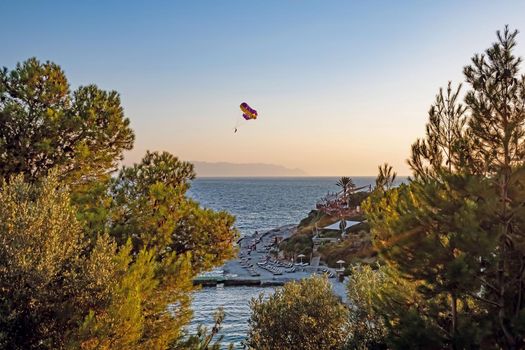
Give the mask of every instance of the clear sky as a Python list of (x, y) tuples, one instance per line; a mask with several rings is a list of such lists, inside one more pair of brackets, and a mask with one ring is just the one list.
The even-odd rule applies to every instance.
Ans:
[[(126, 155), (126, 162), (138, 161), (146, 150), (167, 150), (186, 160), (268, 163), (303, 169), (310, 175), (375, 175), (377, 166), (387, 160), (401, 174), (408, 174), (406, 163), (411, 143), (423, 134), (429, 106), (440, 86), (462, 79), (462, 68), (474, 53), (483, 51), (496, 39), (495, 31), (507, 24), (524, 32), (519, 37), (518, 54), (525, 56), (525, 1), (336, 1), (322, 0), (197, 1), (27, 1), (3, 0), (0, 4), (0, 66), (11, 68), (18, 62), (33, 56), (60, 64), (68, 76), (72, 87), (91, 83), (120, 92), (123, 104), (136, 135), (135, 149)], [(240, 116), (239, 105), (244, 100), (257, 109), (261, 117), (256, 121), (246, 122), (235, 135), (233, 128)]]

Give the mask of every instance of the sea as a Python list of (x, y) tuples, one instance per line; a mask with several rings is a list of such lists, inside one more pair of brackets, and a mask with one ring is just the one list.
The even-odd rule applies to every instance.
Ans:
[[(198, 178), (192, 182), (188, 195), (199, 202), (202, 206), (216, 210), (224, 210), (236, 216), (236, 225), (241, 235), (253, 234), (256, 230), (261, 232), (285, 225), (292, 224), (298, 224), (314, 208), (317, 201), (328, 193), (340, 191), (336, 184), (338, 177), (287, 177), (285, 178)], [(199, 290), (194, 294), (193, 307), (194, 317), (188, 329), (192, 333), (200, 323), (210, 329), (214, 324), (213, 314), (220, 306), (224, 309), (225, 317), (221, 332), (224, 346), (233, 343), (236, 349), (242, 349), (242, 342), (246, 337), (250, 312), (250, 300), (262, 294), (266, 297), (275, 291), (272, 287), (210, 287)], [(357, 187), (366, 186), (374, 183), (375, 177), (351, 177)]]

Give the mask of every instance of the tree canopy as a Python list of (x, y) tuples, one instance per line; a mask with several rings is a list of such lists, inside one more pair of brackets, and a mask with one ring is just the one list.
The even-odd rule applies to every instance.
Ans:
[(75, 335), (78, 323), (83, 321), (85, 310), (91, 309), (98, 312), (109, 304), (117, 266), (112, 258), (115, 253), (116, 247), (106, 234), (98, 238), (89, 252), (85, 250), (86, 244), (81, 226), (76, 219), (74, 208), (70, 205), (68, 192), (60, 188), (55, 175), (45, 179), (38, 185), (26, 184), (21, 176), (11, 178), (9, 184), (4, 180), (0, 180), (0, 347), (12, 349), (63, 349)]
[(523, 265), (525, 257), (523, 233), (525, 194), (525, 173), (523, 152), (525, 145), (525, 77), (519, 73), (521, 59), (514, 56), (517, 32), (506, 28), (497, 34), (497, 41), (483, 54), (473, 56), (472, 64), (464, 68), (466, 83), (470, 86), (465, 95), (465, 104), (459, 103), (460, 87), (454, 89), (450, 82), (446, 91), (440, 90), (429, 112), (426, 137), (415, 142), (409, 162), (414, 175), (408, 184), (394, 188), (384, 185), (390, 183), (388, 172), (381, 171), (375, 190), (364, 205), (372, 230), (374, 245), (386, 262), (397, 271), (400, 278), (415, 285), (417, 293), (424, 303), (406, 304), (402, 307), (414, 311), (412, 322), (403, 321), (396, 309), (382, 308), (385, 320), (397, 320), (388, 337), (402, 349), (410, 343), (406, 336), (417, 330), (430, 329), (435, 337), (435, 349), (482, 347), (516, 349), (524, 345)]
[(95, 179), (115, 169), (123, 156), (123, 152), (132, 148), (134, 136), (124, 112), (117, 92), (100, 90), (96, 85), (81, 86), (72, 93), (64, 71), (57, 65), (51, 62), (42, 63), (34, 58), (18, 64), (11, 72), (6, 68), (0, 70), (0, 164), (0, 176), (5, 178), (9, 175), (23, 173), (27, 178), (36, 179), (47, 174), (51, 168), (55, 170), (60, 178), (68, 178), (72, 181)]
[(148, 152), (139, 164), (123, 167), (115, 177), (110, 176), (117, 168), (125, 150), (131, 149), (134, 137), (116, 91), (106, 92), (91, 84), (71, 92), (64, 72), (54, 63), (29, 59), (10, 71), (5, 68), (0, 72), (0, 286), (0, 347), (12, 349), (149, 349), (187, 348), (192, 346), (183, 341), (185, 327), (191, 318), (192, 281), (197, 273), (219, 265), (235, 253), (233, 243), (237, 237), (233, 215), (204, 208), (186, 196), (186, 192), (195, 176), (192, 165), (166, 152)]
[(347, 309), (333, 292), (329, 281), (324, 277), (314, 276), (298, 282), (291, 282), (278, 289), (265, 300), (262, 295), (251, 302), (252, 315), (249, 322), (250, 326), (247, 343), (249, 349), (266, 350), (286, 350), (342, 349), (347, 336), (347, 328), (348, 316)]

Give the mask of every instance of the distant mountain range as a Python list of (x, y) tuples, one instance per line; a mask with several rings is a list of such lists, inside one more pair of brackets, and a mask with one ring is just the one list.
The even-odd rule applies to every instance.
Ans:
[(198, 177), (231, 177), (254, 176), (303, 176), (307, 175), (302, 169), (290, 169), (280, 165), (259, 163), (249, 163), (243, 164), (223, 162), (213, 162), (191, 161), (194, 165)]

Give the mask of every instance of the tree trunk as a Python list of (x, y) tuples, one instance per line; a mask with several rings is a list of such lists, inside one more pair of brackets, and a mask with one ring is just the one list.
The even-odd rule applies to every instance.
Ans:
[(503, 170), (503, 177), (501, 187), (501, 193), (500, 197), (502, 204), (502, 217), (504, 221), (502, 223), (502, 230), (499, 245), (500, 243), (500, 255), (498, 264), (499, 304), (500, 305), (498, 315), (500, 326), (506, 340), (507, 344), (509, 350), (517, 349), (516, 344), (516, 340), (511, 329), (509, 329), (507, 322), (508, 319), (506, 307), (510, 301), (505, 299), (506, 288), (505, 269), (507, 264), (507, 255), (509, 254), (506, 243), (509, 232), (509, 220), (507, 217), (507, 208), (508, 186), (510, 178), (510, 158), (508, 155), (508, 145), (504, 144), (505, 156), (505, 166)]
[(455, 344), (457, 333), (457, 298), (454, 292), (451, 295), (451, 316), (452, 320), (451, 329), (451, 337), (453, 341), (452, 346), (451, 345), (452, 350), (456, 350), (456, 346)]

